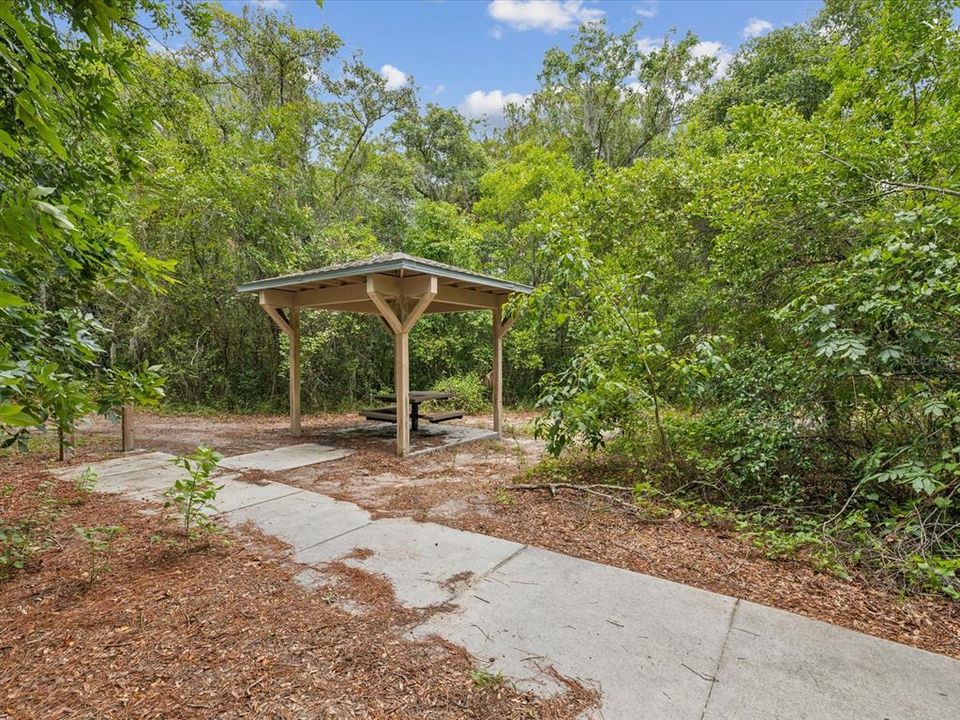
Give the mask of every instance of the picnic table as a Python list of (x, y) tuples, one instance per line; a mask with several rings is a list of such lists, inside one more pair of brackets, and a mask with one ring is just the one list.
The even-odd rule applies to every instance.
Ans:
[[(451, 397), (450, 393), (433, 391), (411, 391), (408, 393), (411, 410), (410, 414), (411, 422), (411, 430), (415, 431), (419, 429), (419, 420), (423, 417), (427, 417), (419, 415), (419, 405), (430, 400), (445, 400)], [(376, 398), (387, 402), (396, 402), (396, 395), (392, 393), (388, 394), (377, 395)]]
[[(416, 432), (419, 428), (419, 420), (425, 419), (432, 423), (436, 423), (445, 420), (463, 417), (463, 412), (455, 411), (425, 414), (421, 414), (419, 410), (420, 404), (432, 400), (445, 400), (450, 398), (451, 394), (447, 392), (429, 391), (410, 391), (408, 394), (410, 406), (410, 429)], [(389, 422), (396, 422), (396, 406), (363, 411), (362, 414), (368, 419)], [(396, 402), (396, 394), (392, 393), (376, 394), (376, 399), (387, 402)]]

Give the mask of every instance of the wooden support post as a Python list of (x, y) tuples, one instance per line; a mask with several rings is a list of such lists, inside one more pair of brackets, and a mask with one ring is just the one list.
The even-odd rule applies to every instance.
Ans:
[(501, 307), (497, 307), (492, 310), (493, 320), (492, 327), (493, 349), (492, 388), (493, 422), (494, 430), (499, 436), (502, 432), (502, 416), (503, 412), (502, 391), (502, 341), (503, 335), (501, 311)]
[(399, 332), (394, 334), (395, 356), (395, 377), (394, 390), (396, 395), (397, 441), (397, 454), (402, 457), (407, 455), (410, 451), (410, 414), (409, 391), (409, 332)]
[(288, 336), (289, 340), (289, 397), (290, 419), (290, 431), (293, 436), (301, 436), (300, 385), (300, 310), (292, 307), (289, 312), (289, 324), (291, 331)]
[[(418, 294), (419, 300), (411, 306), (409, 297), (403, 294), (404, 281), (393, 278), (373, 275), (366, 278), (367, 295), (379, 312), (381, 319), (394, 338), (395, 359), (394, 378), (394, 393), (396, 397), (397, 439), (397, 454), (402, 457), (408, 455), (410, 451), (409, 354), (409, 332), (438, 293), (438, 282), (435, 276), (416, 278), (416, 286), (410, 288)], [(394, 308), (389, 304), (383, 294), (384, 290), (394, 292)]]
[(134, 450), (134, 408), (132, 404), (123, 404), (121, 407), (121, 425), (122, 447), (122, 452), (128, 452)]

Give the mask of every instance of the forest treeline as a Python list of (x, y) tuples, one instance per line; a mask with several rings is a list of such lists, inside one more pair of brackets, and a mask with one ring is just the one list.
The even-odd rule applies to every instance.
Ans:
[[(745, 42), (722, 75), (691, 34), (671, 34), (653, 49), (639, 42), (640, 26), (618, 35), (601, 22), (581, 26), (570, 49), (545, 54), (537, 91), (497, 129), (421, 99), (414, 81), (396, 88), (341, 42), (334, 28), (300, 29), (287, 17), (248, 6), (232, 13), (215, 4), (120, 1), (83, 4), (19, 0), (0, 5), (0, 186), (0, 310), (3, 314), (0, 419), (10, 430), (44, 421), (65, 433), (83, 412), (128, 400), (172, 402), (235, 409), (284, 408), (285, 342), (251, 298), (234, 292), (240, 282), (398, 250), (536, 285), (506, 345), (506, 398), (543, 408), (536, 429), (554, 453), (585, 446), (629, 464), (640, 493), (693, 497), (774, 518), (791, 546), (850, 547), (912, 587), (930, 587), (960, 597), (960, 303), (960, 51), (955, 2), (943, 0), (830, 0), (815, 18)], [(363, 316), (308, 312), (303, 321), (303, 394), (307, 408), (344, 408), (391, 384), (392, 346), (379, 324)], [(424, 318), (411, 337), (411, 383), (421, 388), (444, 382), (475, 390), (489, 367), (489, 317), (469, 313)]]

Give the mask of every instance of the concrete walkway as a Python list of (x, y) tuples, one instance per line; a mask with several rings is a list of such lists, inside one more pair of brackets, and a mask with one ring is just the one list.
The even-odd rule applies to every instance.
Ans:
[[(250, 484), (224, 474), (218, 504), (223, 521), (234, 524), (249, 521), (290, 544), (292, 558), (305, 565), (304, 582), (322, 575), (323, 564), (363, 547), (373, 552), (368, 557), (345, 562), (389, 577), (401, 602), (414, 607), (449, 604), (413, 633), (419, 636), (435, 633), (468, 649), (483, 667), (548, 694), (557, 688), (547, 668), (601, 690), (602, 708), (591, 716), (608, 720), (779, 720), (957, 720), (960, 716), (960, 661), (868, 636), (785, 612), (664, 580), (494, 538), (407, 519), (374, 519), (358, 506), (280, 483)], [(96, 464), (99, 490), (148, 499), (170, 486), (177, 472), (164, 453), (149, 453)], [(290, 456), (269, 456), (280, 464), (321, 462), (328, 450), (293, 446)], [(225, 463), (235, 469), (246, 467), (241, 455)]]

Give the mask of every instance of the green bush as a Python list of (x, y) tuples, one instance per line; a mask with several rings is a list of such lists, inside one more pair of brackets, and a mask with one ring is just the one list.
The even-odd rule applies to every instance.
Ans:
[(197, 536), (197, 532), (192, 532), (190, 528), (196, 528), (202, 534), (216, 529), (216, 524), (208, 515), (215, 511), (214, 503), (218, 492), (224, 486), (215, 483), (210, 476), (222, 458), (221, 454), (201, 444), (191, 455), (177, 457), (172, 460), (174, 464), (185, 469), (188, 473), (186, 477), (178, 478), (172, 487), (165, 492), (169, 502), (176, 506), (181, 515), (184, 525), (184, 532), (191, 540)]
[(0, 579), (6, 579), (15, 570), (23, 569), (32, 551), (32, 546), (29, 539), (27, 529), (20, 525), (12, 525), (0, 524)]
[(87, 555), (86, 581), (88, 585), (92, 584), (102, 575), (110, 571), (109, 555), (113, 550), (113, 545), (118, 536), (124, 532), (123, 526), (92, 526), (88, 527), (74, 526), (74, 531), (86, 545)]
[(473, 375), (460, 375), (447, 378), (438, 382), (433, 386), (434, 391), (451, 393), (450, 399), (441, 403), (445, 407), (449, 407), (472, 414), (481, 413), (489, 408), (489, 403), (487, 399), (487, 389), (480, 377)]

